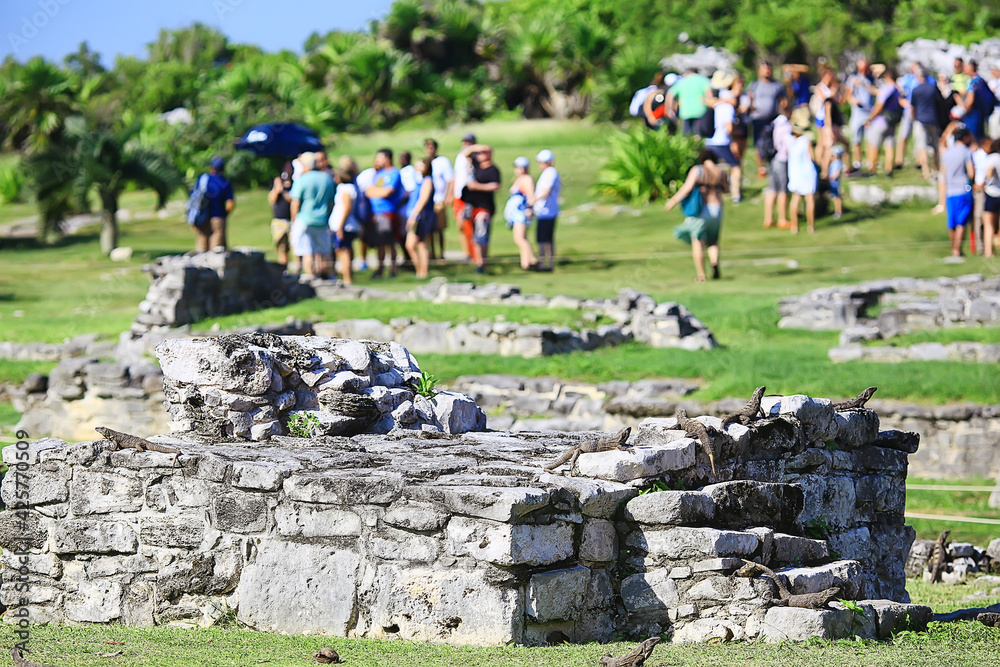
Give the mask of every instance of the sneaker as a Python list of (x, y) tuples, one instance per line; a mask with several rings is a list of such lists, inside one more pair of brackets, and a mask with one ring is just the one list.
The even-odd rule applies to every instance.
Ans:
[(842, 214), (840, 213), (834, 213), (833, 218), (835, 220), (839, 220), (842, 218)]
[(720, 275), (719, 266), (717, 265), (712, 265), (712, 280), (716, 280), (720, 279)]
[(477, 274), (484, 274), (485, 270), (484, 271), (484, 266), (477, 266), (475, 270)]

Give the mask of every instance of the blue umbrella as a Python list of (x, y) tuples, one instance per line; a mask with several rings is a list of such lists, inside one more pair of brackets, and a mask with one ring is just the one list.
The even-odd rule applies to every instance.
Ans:
[(267, 123), (254, 126), (240, 139), (234, 144), (237, 149), (250, 151), (259, 156), (271, 156), (284, 157), (295, 156), (303, 152), (324, 150), (324, 146), (314, 131), (305, 126), (293, 123)]

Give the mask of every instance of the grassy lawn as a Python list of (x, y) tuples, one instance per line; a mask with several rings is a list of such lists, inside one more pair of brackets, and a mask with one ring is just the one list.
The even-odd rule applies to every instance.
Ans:
[[(413, 665), (432, 667), (466, 667), (503, 665), (507, 667), (580, 667), (593, 665), (606, 651), (619, 655), (631, 650), (633, 643), (583, 646), (466, 648), (407, 642), (311, 637), (292, 637), (232, 628), (189, 629), (185, 628), (137, 629), (113, 626), (58, 627), (44, 626), (32, 628), (29, 645), (34, 660), (60, 665), (137, 667), (144, 664), (171, 667), (238, 665), (312, 665), (311, 653), (324, 646), (333, 646), (347, 664), (363, 667)], [(971, 621), (951, 623), (932, 623), (927, 633), (903, 633), (889, 642), (849, 641), (770, 644), (746, 643), (715, 645), (659, 645), (646, 665), (650, 667), (680, 666), (761, 666), (777, 664), (840, 667), (845, 664), (878, 665), (981, 666), (994, 664), (1000, 649), (1000, 631)], [(938, 612), (991, 604), (994, 599), (962, 603), (959, 599), (970, 592), (970, 587), (931, 586), (912, 580), (907, 584), (914, 602), (931, 605)], [(0, 630), (0, 645), (12, 645), (12, 630), (5, 624)], [(111, 653), (121, 650), (125, 653), (113, 659), (99, 657), (97, 653)]]
[[(951, 491), (925, 490), (907, 488), (906, 511), (921, 514), (938, 514), (954, 516), (965, 516), (1000, 520), (1000, 510), (988, 507), (990, 491)], [(969, 542), (985, 548), (993, 538), (1000, 537), (1000, 525), (961, 523), (944, 520), (915, 519), (907, 518), (907, 522), (917, 530), (918, 539), (936, 539), (942, 530), (951, 530), (950, 540), (956, 542)], [(907, 485), (966, 486), (994, 487), (997, 481), (987, 478), (962, 480), (958, 481), (908, 478)]]
[[(712, 329), (723, 348), (709, 353), (648, 349), (632, 346), (543, 360), (422, 355), (421, 363), (445, 381), (461, 374), (500, 371), (533, 375), (555, 375), (587, 381), (664, 376), (700, 377), (707, 383), (699, 398), (739, 395), (764, 382), (772, 392), (806, 392), (832, 396), (852, 395), (864, 384), (878, 384), (881, 397), (935, 403), (960, 400), (990, 402), (1000, 393), (1000, 378), (987, 366), (953, 362), (882, 364), (860, 362), (834, 365), (825, 356), (838, 335), (777, 329), (777, 300), (821, 286), (894, 276), (953, 276), (975, 272), (994, 275), (1000, 263), (972, 257), (960, 266), (941, 262), (948, 250), (942, 217), (931, 216), (925, 204), (875, 211), (854, 207), (842, 220), (820, 219), (815, 236), (761, 229), (760, 180), (746, 188), (747, 201), (738, 208), (728, 207), (722, 240), (723, 280), (704, 284), (693, 284), (689, 250), (670, 235), (680, 214), (666, 215), (658, 205), (623, 207), (597, 201), (588, 191), (607, 152), (603, 138), (611, 128), (580, 123), (499, 121), (470, 128), (496, 147), (496, 159), (507, 179), (514, 156), (531, 155), (544, 145), (554, 149), (564, 179), (565, 210), (559, 221), (558, 240), (561, 263), (555, 274), (522, 273), (510, 234), (498, 223), (493, 237), (493, 262), (486, 276), (478, 276), (465, 264), (434, 270), (452, 280), (512, 282), (528, 293), (610, 297), (623, 287), (639, 288), (659, 299), (683, 302)], [(140, 266), (161, 254), (188, 251), (194, 240), (180, 216), (123, 222), (121, 243), (135, 249), (130, 262), (112, 263), (99, 256), (96, 227), (46, 249), (31, 241), (6, 242), (0, 252), (6, 270), (0, 277), (0, 339), (57, 342), (71, 335), (94, 331), (114, 335), (128, 327), (149, 283)], [(298, 317), (330, 320), (348, 317), (373, 317), (386, 321), (397, 315), (442, 321), (501, 316), (510, 320), (579, 325), (578, 313), (542, 309), (477, 307), (415, 303), (309, 302), (253, 314), (219, 319), (223, 327)], [(454, 153), (465, 127), (446, 131), (410, 130), (345, 139), (332, 154), (351, 153), (364, 164), (381, 145), (419, 151), (424, 136), (436, 136), (446, 154)], [(270, 249), (265, 192), (241, 192), (230, 227), (230, 244)], [(925, 340), (997, 340), (997, 329), (933, 332), (899, 340), (900, 344)], [(139, 216), (152, 212), (153, 199), (148, 193), (128, 193), (121, 205)], [(378, 286), (409, 290), (417, 282), (406, 274)], [(15, 206), (0, 211), (0, 221), (10, 219), (33, 211)], [(0, 372), (15, 380), (25, 375), (8, 366)], [(449, 247), (459, 249), (457, 234), (449, 229)], [(362, 275), (359, 284), (371, 284), (370, 276)]]

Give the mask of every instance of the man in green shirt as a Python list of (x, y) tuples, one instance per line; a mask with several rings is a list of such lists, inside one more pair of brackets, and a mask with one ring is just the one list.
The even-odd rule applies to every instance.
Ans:
[(327, 259), (332, 251), (330, 231), (328, 225), (331, 205), (335, 191), (335, 186), (330, 175), (317, 167), (317, 153), (304, 153), (298, 158), (304, 170), (295, 181), (290, 192), (292, 227), (290, 236), (296, 255), (303, 257), (303, 275), (324, 277), (328, 275)]
[(696, 69), (692, 67), (687, 69), (682, 77), (668, 91), (666, 106), (673, 114), (674, 102), (676, 101), (678, 109), (676, 116), (682, 120), (682, 132), (686, 135), (694, 135), (699, 133), (699, 123), (708, 111), (705, 99), (710, 93), (710, 82), (708, 78), (698, 73)]

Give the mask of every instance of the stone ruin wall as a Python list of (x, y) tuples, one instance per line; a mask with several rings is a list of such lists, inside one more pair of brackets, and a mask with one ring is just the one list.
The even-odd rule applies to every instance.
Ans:
[[(717, 639), (879, 636), (929, 620), (930, 609), (906, 604), (903, 566), (915, 533), (904, 522), (907, 456), (918, 449), (916, 435), (880, 429), (878, 414), (869, 410), (835, 413), (829, 400), (792, 396), (765, 398), (766, 418), (748, 428), (734, 423), (718, 439), (717, 476), (713, 478), (706, 454), (669, 419), (646, 419), (635, 431), (628, 450), (583, 454), (572, 477), (542, 469), (568, 447), (597, 433), (448, 432), (437, 412), (410, 424), (398, 419), (388, 434), (278, 436), (252, 443), (214, 430), (233, 423), (227, 414), (205, 412), (213, 425), (155, 439), (183, 450), (176, 469), (169, 454), (108, 450), (103, 440), (72, 444), (50, 439), (6, 447), (2, 456), (13, 469), (4, 479), (1, 496), (11, 506), (18, 488), (27, 490), (27, 508), (0, 513), (0, 541), (5, 563), (0, 600), (10, 607), (27, 606), (33, 622), (121, 622), (131, 625), (209, 623), (230, 608), (249, 627), (280, 632), (426, 640), (463, 644), (543, 643), (565, 637), (577, 642), (671, 632), (676, 642)], [(313, 340), (313, 357), (280, 357), (299, 342), (256, 337), (225, 358), (199, 347), (205, 376), (232, 378), (237, 370), (261, 382), (238, 387), (252, 399), (280, 362), (302, 378), (318, 361), (355, 366), (363, 361), (323, 354), (357, 342)], [(781, 570), (793, 593), (816, 592), (834, 585), (872, 612), (864, 622), (844, 608), (804, 609), (775, 606), (776, 591), (767, 580), (733, 577), (745, 557)], [(411, 359), (367, 343), (369, 371), (391, 358), (398, 369)], [(15, 593), (18, 550), (26, 552), (27, 594)], [(168, 381), (191, 389), (167, 359)], [(391, 402), (376, 402), (383, 420), (397, 413)], [(202, 396), (224, 391), (236, 396), (236, 388), (203, 387)], [(257, 362), (271, 354), (267, 376)], [(700, 417), (702, 423), (719, 427), (718, 418)]]

